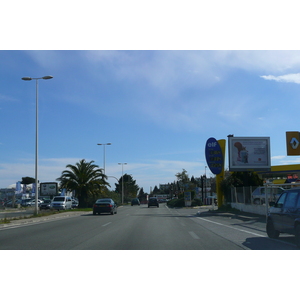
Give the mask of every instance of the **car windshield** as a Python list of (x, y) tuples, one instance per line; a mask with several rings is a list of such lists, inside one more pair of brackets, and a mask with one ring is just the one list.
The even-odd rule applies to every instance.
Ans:
[(64, 201), (64, 197), (56, 197), (58, 198), (54, 198), (53, 201), (58, 202), (63, 202)]

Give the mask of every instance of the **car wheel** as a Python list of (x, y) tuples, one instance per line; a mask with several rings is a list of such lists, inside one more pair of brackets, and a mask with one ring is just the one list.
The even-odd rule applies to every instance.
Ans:
[(300, 248), (300, 225), (297, 225), (295, 231), (295, 241), (298, 248)]
[(114, 215), (114, 213), (115, 212), (111, 211), (111, 215)]
[(273, 222), (270, 220), (268, 220), (267, 223), (266, 228), (267, 234), (269, 238), (277, 239), (278, 238), (280, 233), (279, 231), (275, 229)]

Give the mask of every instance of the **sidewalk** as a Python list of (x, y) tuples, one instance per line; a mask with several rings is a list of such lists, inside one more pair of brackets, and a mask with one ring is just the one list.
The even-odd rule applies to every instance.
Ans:
[(79, 215), (89, 214), (92, 212), (78, 211), (67, 211), (65, 212), (60, 212), (60, 213), (43, 216), (26, 218), (22, 217), (18, 219), (13, 219), (8, 221), (11, 221), (8, 223), (0, 224), (0, 229), (6, 227), (12, 227), (17, 226), (21, 224), (29, 224), (42, 222), (49, 221), (56, 219), (60, 219), (78, 216)]
[(264, 215), (256, 214), (242, 211), (234, 210), (230, 210), (224, 211), (220, 210), (219, 211), (217, 206), (213, 211), (211, 206), (202, 207), (204, 206), (202, 206), (198, 212), (197, 215), (206, 216), (218, 216), (225, 217), (233, 219), (237, 219), (245, 221), (248, 221), (253, 220), (253, 221), (265, 223), (266, 221), (266, 216)]

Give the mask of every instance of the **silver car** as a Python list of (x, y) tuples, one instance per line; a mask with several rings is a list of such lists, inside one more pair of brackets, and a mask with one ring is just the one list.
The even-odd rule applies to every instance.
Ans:
[(51, 207), (52, 209), (61, 210), (72, 209), (72, 200), (70, 196), (57, 196), (52, 199)]

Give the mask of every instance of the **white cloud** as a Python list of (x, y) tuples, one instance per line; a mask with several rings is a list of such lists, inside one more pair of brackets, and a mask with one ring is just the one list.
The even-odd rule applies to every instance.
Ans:
[(274, 160), (281, 160), (287, 157), (283, 155), (279, 155), (277, 156), (272, 156), (271, 159)]
[(286, 82), (300, 84), (300, 73), (295, 73), (297, 74), (289, 74), (278, 76), (269, 75), (259, 76), (262, 78), (266, 80), (273, 80), (279, 82)]

